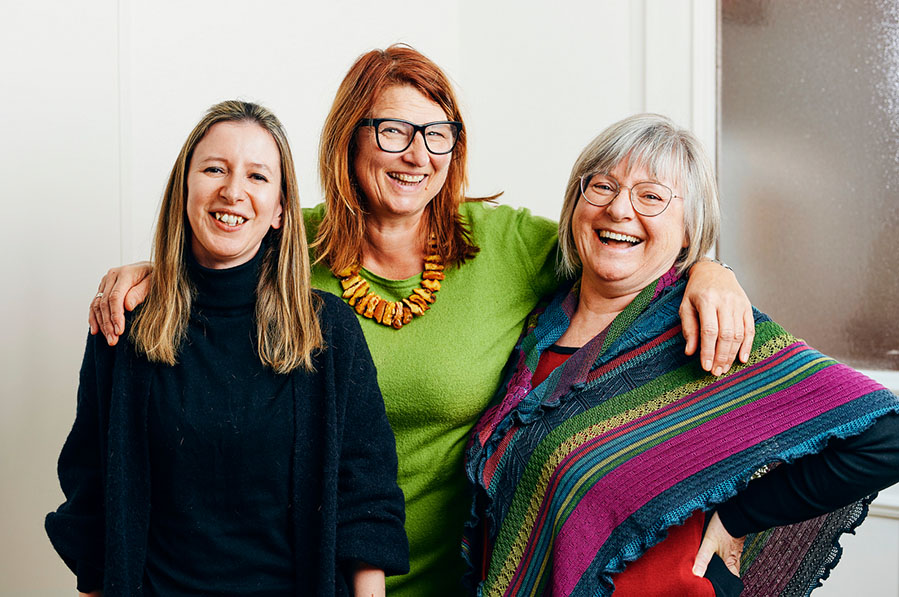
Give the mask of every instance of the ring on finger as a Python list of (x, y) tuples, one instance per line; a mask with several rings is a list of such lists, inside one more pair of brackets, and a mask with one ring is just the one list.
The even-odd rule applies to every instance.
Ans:
[(94, 299), (101, 298), (104, 296), (104, 293), (102, 292), (98, 292), (95, 296)]

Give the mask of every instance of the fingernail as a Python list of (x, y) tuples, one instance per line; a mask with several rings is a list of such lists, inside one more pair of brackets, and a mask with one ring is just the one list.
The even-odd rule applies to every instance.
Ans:
[(112, 334), (107, 334), (106, 338), (108, 343), (112, 344), (114, 337)]
[(712, 361), (710, 360), (703, 360), (702, 365), (703, 369), (708, 371), (711, 370), (712, 365)]

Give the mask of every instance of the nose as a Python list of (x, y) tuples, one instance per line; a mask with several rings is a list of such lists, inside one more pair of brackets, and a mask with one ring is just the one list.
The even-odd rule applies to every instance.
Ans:
[(621, 186), (617, 195), (606, 207), (606, 213), (615, 220), (621, 220), (630, 218), (634, 216), (633, 206), (630, 199), (630, 188), (625, 186)]
[(403, 154), (403, 159), (414, 166), (421, 167), (425, 166), (429, 160), (429, 154), (424, 140), (423, 131), (418, 131), (413, 137), (412, 143)]
[(229, 175), (224, 182), (221, 192), (221, 194), (229, 203), (235, 203), (246, 197), (246, 194), (241, 176)]

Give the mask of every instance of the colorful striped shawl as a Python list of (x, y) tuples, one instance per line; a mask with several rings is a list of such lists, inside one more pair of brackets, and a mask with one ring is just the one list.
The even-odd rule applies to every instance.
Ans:
[[(462, 554), (476, 570), (484, 553), (491, 554), (486, 580), (478, 586), (478, 595), (609, 595), (612, 590), (611, 576), (663, 538), (668, 527), (682, 523), (697, 509), (707, 510), (731, 497), (767, 464), (789, 461), (820, 450), (831, 437), (848, 437), (865, 430), (882, 414), (897, 410), (897, 397), (859, 373), (815, 351), (756, 310), (756, 337), (750, 360), (717, 379), (701, 370), (695, 357), (685, 357), (678, 311), (685, 283), (670, 272), (642, 292), (604, 332), (585, 345), (535, 389), (529, 384), (542, 352), (562, 335), (577, 304), (576, 291), (561, 294), (542, 312), (534, 312), (512, 358), (514, 370), (495, 403), (477, 425), (467, 452), (466, 470), (476, 494), (472, 520), (467, 525)], [(860, 524), (867, 511), (867, 499), (829, 515), (747, 537), (741, 571), (747, 595), (808, 594), (839, 560), (838, 536)]]

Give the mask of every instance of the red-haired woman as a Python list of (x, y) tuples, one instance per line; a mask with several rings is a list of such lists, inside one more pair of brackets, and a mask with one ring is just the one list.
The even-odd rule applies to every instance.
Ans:
[[(378, 371), (378, 379), (397, 442), (400, 484), (406, 498), (406, 528), (410, 543), (410, 574), (387, 580), (390, 595), (462, 595), (461, 580), (464, 565), (458, 550), (468, 511), (468, 491), (462, 471), (463, 452), (469, 433), (501, 381), (502, 371), (526, 318), (541, 297), (558, 287), (555, 267), (558, 242), (555, 223), (506, 206), (495, 207), (466, 197), (467, 134), (452, 85), (438, 66), (411, 47), (395, 45), (383, 50), (372, 50), (357, 59), (342, 82), (323, 128), (319, 165), (325, 202), (305, 212), (317, 259), (312, 271), (313, 286), (342, 296), (356, 309)], [(689, 351), (696, 351), (701, 321), (704, 332), (701, 353), (706, 370), (726, 371), (739, 349), (741, 358), (748, 356), (753, 328), (750, 305), (731, 272), (706, 261), (694, 267), (682, 310)], [(123, 305), (132, 309), (142, 298), (152, 266), (143, 264), (112, 270), (104, 279), (91, 308), (91, 329), (114, 341), (121, 328)], [(639, 251), (642, 239), (624, 239)]]

